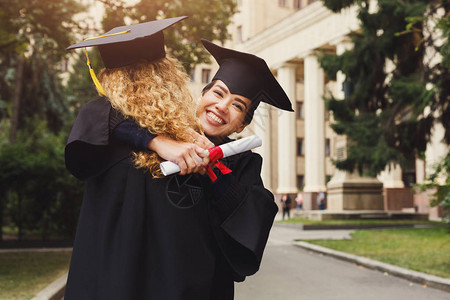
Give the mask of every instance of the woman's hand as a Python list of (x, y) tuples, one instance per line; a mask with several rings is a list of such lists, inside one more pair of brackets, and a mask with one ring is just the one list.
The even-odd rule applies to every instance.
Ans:
[(191, 128), (192, 143), (193, 143), (199, 146), (204, 149), (208, 149), (214, 147), (215, 145), (207, 138), (204, 135), (200, 134), (194, 130), (192, 129)]
[(179, 166), (181, 170), (179, 174), (183, 175), (197, 172), (203, 175), (206, 171), (206, 167), (209, 163), (209, 152), (205, 149), (210, 148), (210, 143), (212, 144), (207, 138), (193, 131), (196, 134), (193, 139), (193, 143), (182, 142), (173, 140), (167, 137), (162, 136), (158, 136), (152, 139), (148, 144), (149, 149), (156, 152), (159, 156), (166, 160), (174, 162)]

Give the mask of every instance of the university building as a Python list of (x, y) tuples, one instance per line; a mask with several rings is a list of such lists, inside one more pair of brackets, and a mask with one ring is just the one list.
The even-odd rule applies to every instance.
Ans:
[[(448, 152), (448, 147), (440, 142), (444, 132), (443, 126), (436, 126), (433, 132), (432, 141), (427, 147), (426, 160), (416, 160), (407, 171), (397, 166), (390, 166), (376, 178), (368, 178), (338, 170), (333, 166), (331, 159), (345, 156), (346, 141), (345, 137), (336, 135), (328, 125), (332, 120), (325, 108), (323, 98), (328, 92), (343, 99), (342, 74), (337, 74), (337, 81), (331, 81), (326, 78), (316, 56), (317, 50), (340, 54), (352, 46), (346, 35), (359, 29), (355, 8), (346, 9), (337, 15), (322, 5), (322, 2), (313, 0), (238, 0), (239, 11), (234, 17), (230, 30), (232, 37), (224, 46), (241, 51), (248, 52), (264, 58), (292, 102), (295, 113), (275, 110), (262, 103), (255, 114), (253, 123), (241, 135), (259, 134), (263, 141), (263, 146), (255, 150), (263, 156), (263, 165), (262, 176), (265, 186), (273, 192), (278, 200), (283, 192), (295, 197), (301, 195), (304, 201), (304, 208), (308, 210), (317, 209), (316, 196), (321, 190), (327, 193), (327, 211), (362, 211), (367, 210), (415, 212), (429, 213), (431, 218), (439, 216), (437, 209), (428, 208), (428, 198), (427, 194), (413, 195), (410, 188), (411, 184), (423, 182), (434, 163)], [(210, 81), (218, 67), (215, 63), (211, 65), (199, 65), (192, 72), (192, 90), (194, 97), (199, 97), (201, 88)], [(377, 3), (373, 0), (374, 10)]]

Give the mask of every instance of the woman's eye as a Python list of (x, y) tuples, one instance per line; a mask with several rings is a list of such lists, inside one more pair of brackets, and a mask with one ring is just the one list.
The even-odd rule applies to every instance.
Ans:
[(219, 91), (214, 91), (214, 93), (221, 97), (224, 95)]
[(244, 109), (242, 105), (236, 103), (236, 104), (233, 105), (238, 109), (238, 110), (242, 112), (243, 110), (244, 112)]

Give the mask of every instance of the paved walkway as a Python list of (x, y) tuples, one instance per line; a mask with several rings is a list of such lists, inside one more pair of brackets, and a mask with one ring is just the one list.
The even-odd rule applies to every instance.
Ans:
[[(437, 289), (431, 288), (394, 276), (388, 273), (372, 270), (359, 265), (314, 252), (292, 245), (274, 244), (270, 241), (266, 248), (261, 268), (258, 273), (249, 277), (242, 283), (236, 284), (236, 300), (377, 300), (449, 300), (450, 293)], [(280, 228), (274, 227), (274, 235)]]
[[(355, 255), (345, 253), (327, 248), (314, 245), (303, 241), (323, 239), (332, 240), (351, 239), (351, 234), (356, 230), (302, 230), (301, 226), (297, 226), (292, 224), (279, 223), (275, 223), (273, 227), (269, 238), (268, 245), (294, 245), (310, 251), (340, 259), (349, 262), (354, 263), (360, 266), (375, 270), (381, 271), (385, 273), (399, 277), (424, 285), (441, 289), (450, 292), (450, 279), (447, 279), (431, 275), (406, 269)], [(276, 215), (276, 221), (281, 220), (281, 214)]]
[(278, 244), (292, 244), (296, 240), (334, 240), (351, 239), (351, 234), (356, 230), (302, 230), (301, 227), (297, 227), (293, 225), (275, 223), (272, 229), (271, 234), (269, 239), (269, 243)]
[(272, 229), (266, 249), (260, 271), (236, 286), (236, 300), (270, 300), (277, 299), (290, 300), (305, 299), (309, 300), (338, 299), (348, 300), (387, 299), (403, 300), (426, 299), (431, 300), (450, 299), (450, 280), (401, 268), (387, 264), (313, 245), (306, 242), (293, 242), (297, 240), (328, 239), (349, 239), (353, 230), (301, 230), (299, 226), (290, 226), (285, 224), (275, 223)]

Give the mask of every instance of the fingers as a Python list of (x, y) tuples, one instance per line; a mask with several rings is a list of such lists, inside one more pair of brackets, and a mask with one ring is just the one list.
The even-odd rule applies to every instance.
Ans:
[[(186, 142), (184, 151), (181, 154), (178, 161), (176, 163), (180, 166), (181, 172), (180, 170), (180, 175), (182, 175), (199, 172), (200, 170), (205, 168), (209, 161), (209, 152), (196, 145), (187, 143)], [(206, 162), (204, 161), (206, 158)]]
[(209, 163), (210, 159), (209, 155), (209, 151), (202, 148), (198, 146), (196, 146), (196, 153), (202, 160), (202, 164), (203, 166), (207, 166)]
[(182, 160), (174, 162), (180, 167), (180, 171), (179, 174), (181, 175), (185, 175), (187, 171), (188, 170), (187, 165), (184, 160)]
[(191, 134), (192, 138), (192, 143), (193, 143), (205, 149), (208, 149), (214, 147), (215, 145), (206, 137), (205, 136), (198, 133), (193, 130), (192, 130)]
[(200, 139), (194, 143), (189, 143), (177, 141), (171, 139), (163, 136), (158, 136), (151, 141), (148, 146), (149, 150), (155, 151), (162, 158), (176, 163), (181, 168), (180, 175), (184, 175), (197, 172), (203, 175), (209, 162), (209, 153), (206, 149), (214, 146), (207, 138), (193, 131), (192, 135), (194, 135)]

